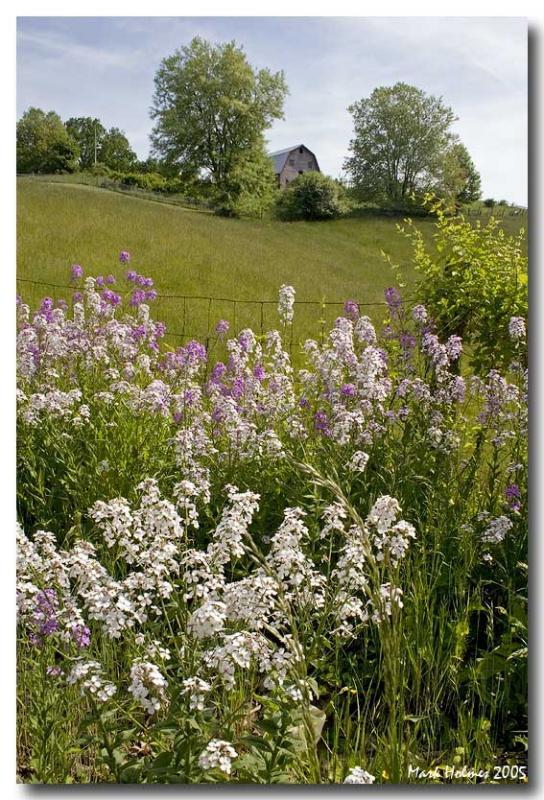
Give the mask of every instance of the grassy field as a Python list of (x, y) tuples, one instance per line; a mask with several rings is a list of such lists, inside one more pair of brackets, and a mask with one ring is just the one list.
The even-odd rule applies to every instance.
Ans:
[[(317, 223), (290, 223), (223, 219), (203, 211), (191, 210), (69, 182), (57, 182), (27, 178), (18, 180), (18, 290), (32, 305), (46, 294), (67, 298), (71, 292), (24, 283), (28, 280), (67, 284), (71, 263), (81, 263), (87, 275), (113, 274), (120, 280), (126, 271), (116, 260), (121, 248), (132, 253), (132, 268), (154, 278), (159, 295), (153, 314), (166, 322), (173, 342), (191, 336), (203, 338), (219, 318), (229, 319), (234, 329), (277, 326), (276, 302), (279, 285), (289, 283), (296, 287), (298, 301), (316, 301), (314, 305), (297, 306), (293, 335), (296, 340), (317, 333), (319, 319), (327, 327), (337, 314), (340, 306), (320, 308), (319, 301), (339, 301), (352, 297), (363, 303), (380, 303), (385, 287), (397, 284), (397, 276), (381, 253), (387, 253), (394, 263), (401, 264), (408, 283), (404, 293), (408, 296), (415, 277), (409, 266), (410, 244), (396, 231), (396, 218), (372, 216)], [(432, 235), (433, 221), (423, 218), (417, 223), (429, 240)], [(370, 306), (366, 311), (376, 321), (381, 320), (381, 306)], [(187, 301), (166, 295), (199, 295), (205, 299)], [(521, 222), (515, 218), (506, 218), (505, 225), (516, 229)], [(223, 300), (208, 301), (208, 297), (237, 299), (237, 305)], [(256, 301), (273, 301), (263, 305)]]

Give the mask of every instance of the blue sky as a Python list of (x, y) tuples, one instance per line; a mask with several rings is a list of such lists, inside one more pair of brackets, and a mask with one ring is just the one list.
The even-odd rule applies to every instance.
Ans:
[(467, 146), (481, 174), (483, 194), (527, 205), (527, 26), (524, 18), (352, 17), (335, 18), (239, 17), (176, 18), (162, 17), (28, 17), (18, 19), (17, 78), (17, 116), (31, 105), (58, 112), (64, 120), (71, 116), (97, 116), (107, 126), (122, 127), (140, 158), (148, 156), (151, 121), (149, 117), (154, 74), (162, 59), (197, 34), (214, 42), (234, 40), (243, 46), (253, 66), (284, 70), (290, 93), (285, 105), (285, 120), (276, 122), (267, 134), (271, 151), (302, 142), (316, 153), (322, 170), (334, 176), (340, 175), (353, 127), (347, 106), (380, 86), (404, 81), (443, 98), (459, 118), (454, 128)]

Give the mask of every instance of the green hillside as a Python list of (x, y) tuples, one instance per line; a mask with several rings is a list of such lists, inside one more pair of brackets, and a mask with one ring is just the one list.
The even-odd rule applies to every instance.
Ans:
[[(154, 305), (154, 317), (164, 319), (170, 332), (200, 337), (220, 318), (227, 318), (236, 329), (249, 325), (257, 328), (277, 325), (276, 302), (278, 288), (283, 282), (295, 285), (298, 301), (341, 301), (352, 297), (365, 304), (383, 301), (383, 289), (397, 282), (395, 274), (381, 253), (389, 253), (394, 263), (409, 264), (410, 254), (408, 243), (396, 230), (396, 219), (389, 217), (363, 217), (316, 223), (289, 223), (224, 219), (205, 212), (185, 209), (82, 185), (21, 178), (18, 182), (18, 290), (32, 304), (45, 294), (69, 297), (70, 291), (27, 284), (20, 279), (68, 284), (71, 263), (80, 263), (88, 274), (111, 274), (122, 280), (125, 270), (116, 259), (122, 248), (132, 253), (131, 267), (154, 278), (160, 298)], [(330, 322), (337, 315), (339, 307), (322, 308), (317, 304), (297, 307), (293, 336), (317, 335), (320, 317)], [(224, 300), (184, 300), (163, 297), (174, 294), (253, 301), (270, 300), (270, 304), (240, 302), (235, 305)], [(423, 219), (417, 223), (428, 237), (432, 235), (433, 221)], [(375, 319), (380, 319), (384, 309), (372, 306), (365, 310)]]

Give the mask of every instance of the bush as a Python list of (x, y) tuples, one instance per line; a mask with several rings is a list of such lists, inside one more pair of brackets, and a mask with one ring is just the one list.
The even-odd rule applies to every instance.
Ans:
[(166, 191), (167, 179), (163, 176), (157, 173), (123, 173), (121, 179), (122, 183), (129, 186), (133, 186), (140, 189), (148, 191), (156, 191), (161, 192)]
[(318, 172), (306, 172), (295, 179), (280, 193), (276, 203), (276, 211), (279, 218), (287, 221), (304, 220), (319, 220), (336, 218), (346, 211), (346, 206), (343, 189), (338, 182), (329, 177)]
[(461, 215), (448, 217), (442, 203), (427, 198), (426, 203), (437, 216), (436, 231), (432, 248), (424, 242), (422, 234), (408, 220), (408, 228), (402, 230), (412, 241), (414, 252), (414, 266), (421, 276), (417, 289), (418, 297), (427, 307), (439, 329), (445, 335), (459, 334), (470, 347), (474, 369), (485, 374), (491, 369), (506, 368), (514, 357), (516, 348), (509, 333), (509, 322), (512, 317), (526, 318), (528, 311), (528, 279), (523, 228), (516, 237), (506, 234), (496, 219), (491, 217), (484, 227), (478, 221), (475, 226)]
[(484, 202), (484, 206), (488, 208), (492, 208), (496, 205), (496, 201), (492, 198), (488, 198), (483, 201)]

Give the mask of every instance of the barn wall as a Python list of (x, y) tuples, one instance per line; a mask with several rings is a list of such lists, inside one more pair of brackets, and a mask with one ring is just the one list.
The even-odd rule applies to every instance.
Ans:
[(299, 148), (297, 148), (289, 154), (288, 158), (280, 176), (280, 185), (284, 186), (298, 176), (301, 171), (303, 173), (311, 170), (318, 171), (319, 169), (316, 159), (311, 152), (302, 146), (302, 153), (299, 152)]

